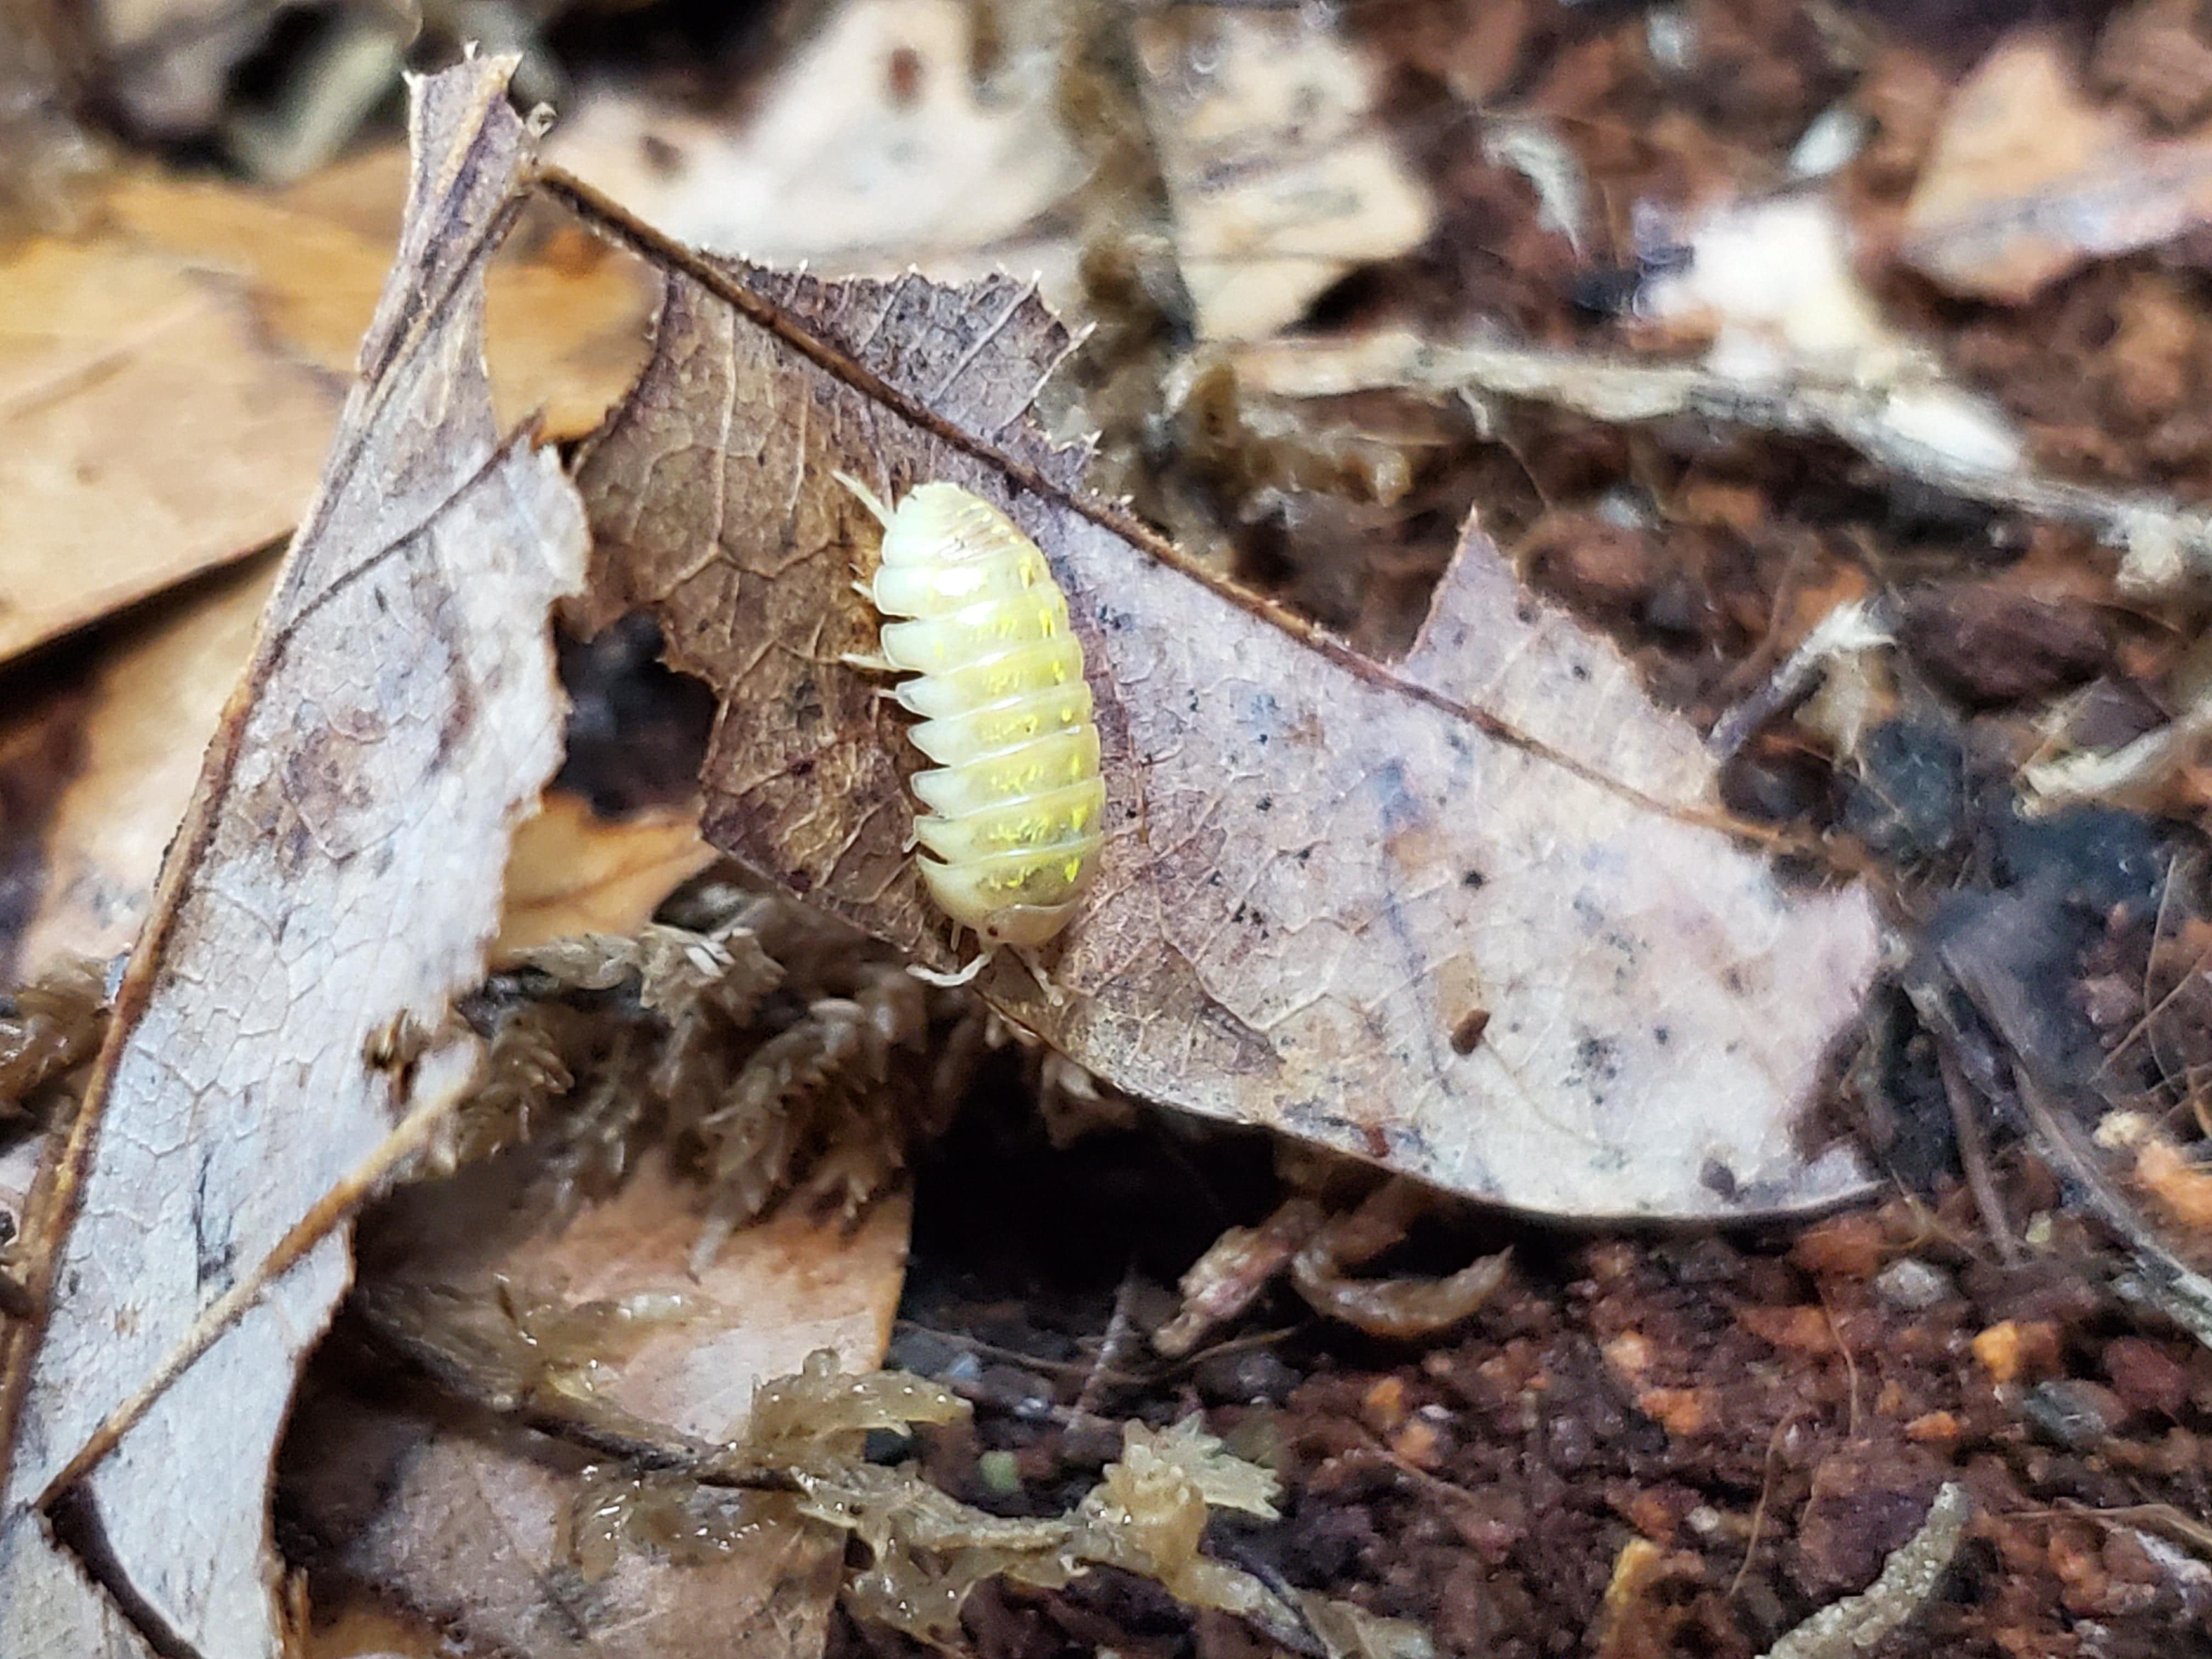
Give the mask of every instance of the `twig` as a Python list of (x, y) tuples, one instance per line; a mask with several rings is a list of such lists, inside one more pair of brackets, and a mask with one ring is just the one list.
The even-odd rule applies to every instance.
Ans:
[(2083, 1518), (2107, 1528), (2129, 1528), (2154, 1534), (2212, 1560), (2212, 1526), (2172, 1504), (2160, 1503), (2104, 1507), (2067, 1502), (2053, 1508), (2007, 1511), (2007, 1522)]
[(2019, 1095), (2047, 1161), (2074, 1201), (2094, 1212), (2126, 1241), (2139, 1273), (2114, 1285), (2119, 1292), (2151, 1304), (2193, 1334), (2200, 1343), (2212, 1347), (2212, 1281), (2196, 1272), (2165, 1245), (2109, 1178), (2078, 1124), (2065, 1121), (2042, 1086), (2023, 1065), (2015, 1068)]
[(1744, 1558), (1730, 1583), (1725, 1599), (1732, 1602), (1753, 1565), (1772, 1492), (1774, 1460), (1782, 1435), (1794, 1424), (1799, 1413), (1794, 1409), (1779, 1420), (1771, 1433), (1762, 1463), (1762, 1481), (1759, 1494), (1755, 1503), (1746, 1543)]
[(2006, 1267), (2018, 1266), (2021, 1255), (1990, 1166), (1987, 1144), (1978, 1109), (1982, 1102), (1961, 1069), (1954, 1036), (1951, 1031), (1938, 1030), (1936, 1044), (1937, 1063), (1951, 1114), (1965, 1177), (1987, 1231)]
[(1417, 386), (1452, 392), (1474, 389), (1504, 398), (1549, 404), (1611, 423), (1643, 422), (1681, 414), (1794, 436), (1835, 439), (1890, 472), (1922, 480), (1954, 496), (2086, 527), (2106, 544), (2127, 550), (2123, 590), (2160, 592), (2212, 572), (2212, 517), (2162, 495), (2109, 491), (2029, 471), (2015, 440), (1988, 404), (1930, 368), (1862, 380), (1806, 374), (1786, 380), (1757, 381), (1716, 373), (1697, 364), (1638, 362), (1509, 346), (1436, 342), (1404, 333), (1364, 338), (1352, 346), (1282, 341), (1237, 353), (1237, 371), (1256, 389), (1294, 398), (1332, 396), (1366, 390)]
[(1133, 1259), (1127, 1267), (1116, 1292), (1112, 1312), (1096, 1358), (1082, 1383), (1072, 1409), (1077, 1422), (1086, 1420), (1094, 1416), (1097, 1397), (1110, 1369), (1117, 1365), (1135, 1336), (1133, 1310), (1138, 1282)]
[(1723, 759), (1735, 756), (1766, 722), (1809, 696), (1834, 659), (1848, 653), (1878, 648), (1894, 642), (1887, 601), (1879, 599), (1846, 604), (1828, 613), (1795, 650), (1717, 720), (1705, 742), (1709, 752)]
[(1915, 1535), (1891, 1554), (1878, 1578), (1867, 1590), (1817, 1612), (1778, 1641), (1761, 1659), (1854, 1659), (1915, 1616), (1932, 1596), (1955, 1554), (1972, 1505), (1963, 1486), (1946, 1483), (1936, 1493), (1925, 1520)]
[(1860, 1382), (1856, 1363), (1840, 1324), (1837, 1319), (1824, 1282), (1817, 1286), (1820, 1302), (1831, 1337), (1835, 1342), (1846, 1370), (1848, 1394), (1847, 1436), (1855, 1441), (1859, 1432), (1860, 1412)]

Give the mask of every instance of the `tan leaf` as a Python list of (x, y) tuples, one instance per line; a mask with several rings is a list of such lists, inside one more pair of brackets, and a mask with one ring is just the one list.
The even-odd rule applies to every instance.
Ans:
[[(118, 179), (105, 204), (108, 213), (137, 240), (197, 267), (229, 274), (252, 294), (256, 316), (286, 349), (336, 374), (350, 374), (392, 259), (391, 237), (368, 232), (404, 178), (404, 173), (356, 162), (324, 191), (295, 187), (283, 202), (248, 190), (200, 182), (140, 178)], [(495, 413), (505, 426), (542, 410), (548, 436), (566, 440), (592, 429), (641, 363), (651, 286), (627, 260), (571, 229), (515, 240), (495, 256), (487, 275), (489, 356)]]
[(514, 954), (565, 936), (586, 933), (627, 935), (638, 932), (667, 896), (716, 856), (698, 833), (697, 807), (654, 809), (620, 820), (602, 819), (580, 796), (549, 791), (538, 813), (519, 826), (506, 871), (504, 913), (492, 953), (495, 965), (512, 959)]
[(1201, 337), (1218, 339), (1261, 338), (1297, 320), (1317, 296), (1358, 264), (1402, 254), (1423, 242), (1434, 222), (1434, 205), (1374, 121), (1374, 70), (1355, 49), (1315, 23), (1303, 9), (1267, 9), (1173, 5), (1133, 22), (1139, 83), (1174, 216), (1176, 250)]
[[(532, 1655), (649, 1659), (802, 1659), (818, 1652), (843, 1553), (841, 1539), (802, 1525), (769, 1498), (763, 1520), (730, 1548), (680, 1562), (628, 1540), (614, 1545), (604, 1577), (578, 1571), (563, 1539), (585, 1486), (582, 1454), (550, 1440), (435, 1413), (415, 1418), (343, 1397), (319, 1395), (307, 1443), (288, 1448), (288, 1462), (303, 1473), (295, 1506), (331, 1553), (326, 1565), (471, 1642)], [(414, 1275), (492, 1303), (495, 1274), (527, 1297), (556, 1286), (568, 1303), (680, 1297), (684, 1310), (596, 1374), (596, 1397), (679, 1436), (715, 1442), (742, 1428), (757, 1382), (797, 1371), (810, 1352), (831, 1347), (849, 1372), (880, 1363), (903, 1273), (909, 1210), (903, 1196), (877, 1204), (855, 1231), (785, 1209), (732, 1237), (696, 1278), (689, 1263), (699, 1224), (693, 1195), (655, 1158), (562, 1231), (488, 1243), (482, 1202), (453, 1190), (495, 1188), (499, 1172), (471, 1170), (453, 1182), (405, 1193), (403, 1206), (424, 1228), (398, 1262), (379, 1259), (380, 1273)]]
[(2201, 132), (2171, 141), (2149, 141), (2125, 111), (2093, 105), (2075, 82), (2064, 46), (2047, 33), (2028, 33), (2002, 42), (1958, 89), (1907, 210), (1901, 252), (1907, 263), (1954, 292), (2008, 303), (2024, 302), (2063, 274), (2090, 260), (2164, 242), (2212, 218), (2212, 137)]
[(108, 1037), (67, 1146), (34, 1196), (31, 1284), (49, 1310), (37, 1341), (23, 1324), (6, 1328), (9, 1465), (0, 1510), (0, 1651), (27, 1659), (136, 1650), (126, 1622), (162, 1650), (274, 1656), (279, 1645), (266, 1503), (269, 1464), (299, 1361), (345, 1283), (344, 1212), (469, 1079), (475, 1045), (441, 1037), (448, 999), (481, 978), (511, 826), (534, 800), (559, 756), (559, 702), (544, 614), (579, 573), (583, 526), (553, 456), (497, 434), (482, 364), (482, 273), (527, 156), (525, 131), (503, 99), (512, 60), (481, 60), (416, 86), (418, 169), (399, 258), (369, 333), (335, 448), (162, 874), (152, 919), (123, 981)]
[(7, 958), (12, 976), (29, 980), (62, 955), (108, 957), (130, 947), (148, 911), (163, 856), (200, 776), (203, 755), (253, 647), (257, 625), (279, 568), (270, 557), (210, 578), (101, 638), (84, 682), (66, 681), (16, 711), (0, 742), (0, 776), (15, 773), (13, 757), (22, 755), (25, 772), (43, 772), (55, 790), (40, 811), (9, 812), (0, 828), (0, 853), (18, 886), (33, 896)]
[(191, 269), (173, 256), (112, 234), (86, 241), (33, 240), (0, 263), (0, 659), (11, 656), (221, 562), (236, 558), (283, 536), (311, 493), (339, 401), (340, 386), (288, 356), (259, 335), (250, 305), (234, 283)]
[(320, 1620), (296, 1640), (296, 1659), (452, 1659), (442, 1632), (428, 1619), (404, 1617), (383, 1607), (364, 1603), (349, 1606), (326, 1623)]
[[(1050, 994), (1003, 956), (979, 981), (996, 1006), (1118, 1088), (1210, 1115), (1285, 1130), (1468, 1194), (1565, 1214), (1725, 1215), (1829, 1202), (1864, 1179), (1849, 1152), (1803, 1153), (1791, 1122), (1814, 1090), (1825, 1048), (1853, 1019), (1875, 964), (1875, 920), (1863, 892), (1785, 890), (1759, 854), (1707, 825), (1713, 771), (1689, 725), (1651, 704), (1616, 651), (1524, 596), (1486, 538), (1471, 531), (1413, 659), (1394, 670), (1200, 573), (1127, 519), (1077, 493), (1082, 456), (1050, 448), (1024, 417), (1033, 389), (1067, 343), (1035, 296), (1004, 280), (949, 290), (920, 281), (834, 283), (709, 262), (660, 244), (672, 269), (654, 364), (579, 465), (598, 545), (589, 610), (653, 609), (676, 659), (726, 700), (705, 774), (708, 839), (940, 969), (957, 961), (905, 851), (914, 755), (876, 680), (840, 659), (872, 647), (877, 619), (849, 584), (876, 532), (833, 473), (848, 471), (888, 497), (928, 478), (951, 479), (1000, 505), (1045, 549), (1069, 598), (1100, 709), (1109, 836), (1086, 910), (1053, 947)], [(622, 234), (653, 240), (570, 185), (555, 185)]]
[[(100, 232), (82, 240), (33, 240), (0, 261), (0, 659), (286, 535), (309, 500), (342, 395), (391, 258), (391, 239), (356, 227), (404, 176), (353, 165), (338, 182), (287, 203), (236, 185), (134, 174), (112, 180), (96, 206)], [(542, 409), (551, 436), (574, 437), (592, 428), (641, 362), (650, 285), (622, 258), (569, 228), (500, 255), (489, 279), (495, 408), (506, 423)]]
[(691, 242), (786, 264), (807, 264), (832, 272), (891, 274), (914, 264), (943, 277), (1043, 267), (1053, 287), (1073, 279), (1076, 251), (1065, 227), (1047, 218), (1081, 183), (1085, 167), (1063, 126), (1056, 100), (1057, 33), (1041, 9), (1018, 9), (997, 21), (997, 46), (1010, 48), (985, 85), (977, 84), (979, 12), (963, 0), (846, 0), (774, 75), (754, 109), (702, 115), (623, 87), (586, 87), (547, 143), (548, 158)]
[[(0, 794), (12, 807), (0, 825), (0, 867), (29, 899), (18, 934), (0, 943), (10, 977), (28, 980), (63, 955), (106, 957), (129, 948), (147, 914), (162, 858), (199, 778), (202, 756), (252, 650), (257, 622), (278, 570), (273, 559), (210, 580), (102, 642), (82, 684), (70, 678), (18, 710), (0, 729)], [(653, 809), (617, 821), (599, 817), (580, 797), (550, 791), (536, 813), (518, 827), (504, 882), (505, 902), (493, 960), (569, 933), (633, 934), (670, 893), (716, 856), (698, 834), (696, 807)]]

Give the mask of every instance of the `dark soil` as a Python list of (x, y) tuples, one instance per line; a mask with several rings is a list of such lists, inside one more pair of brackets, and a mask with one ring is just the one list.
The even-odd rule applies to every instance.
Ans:
[[(1164, 1364), (1115, 1320), (1173, 1305), (1163, 1279), (1220, 1216), (1255, 1220), (1268, 1185), (1249, 1144), (1210, 1144), (1173, 1125), (1101, 1135), (1055, 1155), (1018, 1121), (983, 1116), (941, 1146), (921, 1172), (915, 1267), (891, 1360), (950, 1381), (977, 1405), (972, 1425), (927, 1434), (920, 1451), (933, 1478), (963, 1498), (1006, 1513), (1055, 1513), (1081, 1496), (1119, 1444), (1109, 1419), (1133, 1415), (1163, 1425), (1191, 1412), (1285, 1479), (1279, 1524), (1218, 1523), (1209, 1547), (1250, 1569), (1425, 1625), (1450, 1655), (1753, 1656), (1816, 1608), (1863, 1587), (1918, 1524), (1942, 1480), (1962, 1480), (1979, 1511), (1957, 1560), (1922, 1619), (1869, 1652), (1880, 1656), (2212, 1654), (2212, 1577), (2186, 1527), (2212, 1503), (2212, 1355), (2180, 1334), (2125, 1317), (2104, 1289), (2111, 1251), (2053, 1212), (2057, 1192), (2025, 1163), (2004, 1183), (2014, 1213), (2046, 1218), (2037, 1247), (2008, 1266), (1956, 1182), (1788, 1234), (1565, 1237), (1508, 1228), (1517, 1262), (1510, 1286), (1463, 1328), (1418, 1347), (1379, 1344), (1319, 1322), (1287, 1296), (1182, 1363)], [(1230, 1620), (1192, 1615), (1142, 1582), (1098, 1574), (1054, 1595), (987, 1587), (963, 1620), (975, 1651), (998, 1659), (1085, 1653), (1249, 1655), (1255, 1638)], [(1434, 1227), (1402, 1259), (1431, 1270), (1498, 1242), (1498, 1220), (1469, 1214)], [(905, 1639), (840, 1620), (832, 1652), (906, 1656)]]

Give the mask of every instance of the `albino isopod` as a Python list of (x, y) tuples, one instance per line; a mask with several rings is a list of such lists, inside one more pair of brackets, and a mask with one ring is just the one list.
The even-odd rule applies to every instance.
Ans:
[(987, 945), (1037, 946), (1056, 935), (1073, 917), (1100, 853), (1105, 793), (1083, 650), (1072, 632), (1066, 600), (1040, 550), (1000, 511), (963, 488), (943, 481), (917, 485), (891, 510), (850, 478), (842, 478), (883, 524), (880, 564), (863, 589), (881, 615), (882, 665), (909, 675), (890, 695), (920, 719), (909, 736), (936, 767), (915, 775), (910, 787), (927, 811), (913, 825), (920, 872), (935, 902), (956, 923), (975, 930)]

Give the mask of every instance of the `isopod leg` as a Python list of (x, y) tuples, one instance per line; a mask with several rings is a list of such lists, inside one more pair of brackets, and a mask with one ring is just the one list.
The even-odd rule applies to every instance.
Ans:
[(1065, 1006), (1065, 1000), (1037, 952), (1026, 946), (1011, 945), (1006, 947), (1020, 961), (1038, 985), (1049, 1006), (1056, 1009)]
[(983, 951), (957, 970), (948, 973), (909, 963), (905, 970), (911, 976), (928, 985), (944, 988), (963, 987), (973, 982), (990, 960), (990, 953)]
[(842, 471), (836, 471), (832, 476), (858, 499), (886, 529), (891, 522), (892, 513), (868, 487), (855, 478)]

